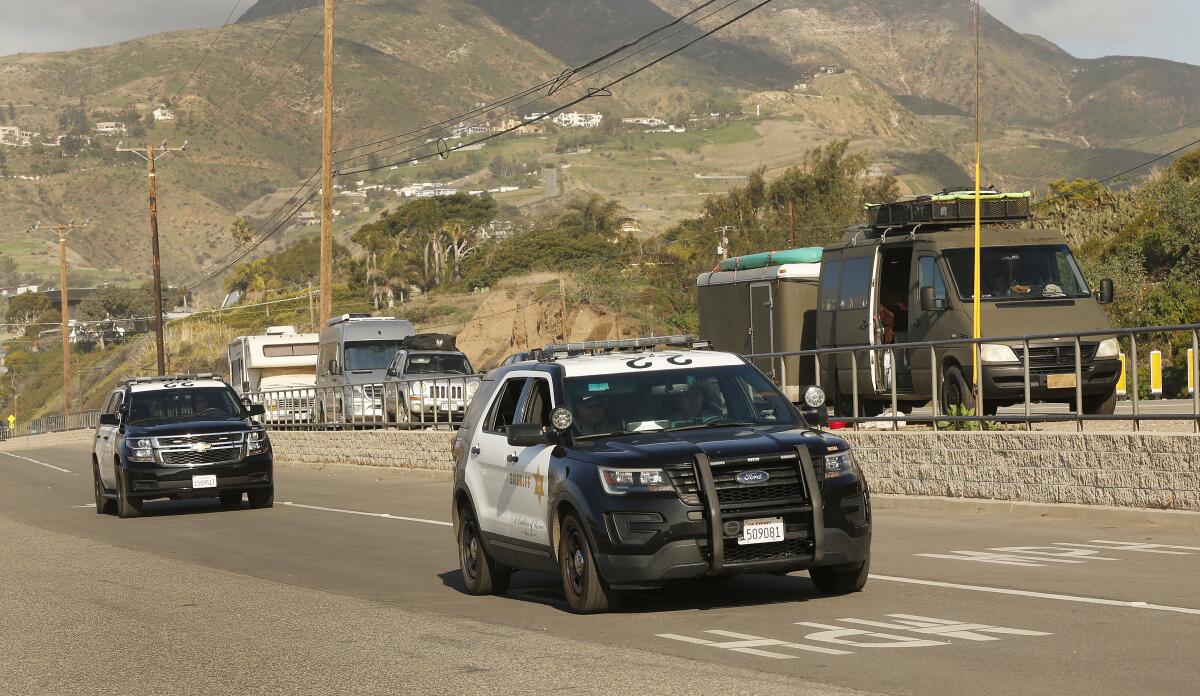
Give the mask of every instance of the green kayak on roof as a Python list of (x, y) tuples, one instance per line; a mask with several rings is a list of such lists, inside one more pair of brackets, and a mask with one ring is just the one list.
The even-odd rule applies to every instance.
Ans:
[(719, 271), (728, 271), (754, 269), (770, 266), (800, 263), (820, 263), (822, 256), (822, 247), (805, 247), (778, 251), (763, 252), (725, 259), (720, 262)]

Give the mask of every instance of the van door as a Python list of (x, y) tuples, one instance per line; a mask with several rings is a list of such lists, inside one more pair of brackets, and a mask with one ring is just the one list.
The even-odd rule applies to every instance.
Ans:
[[(876, 332), (877, 293), (875, 289), (878, 270), (878, 245), (850, 248), (844, 251), (834, 330), (834, 346), (874, 345), (878, 343)], [(848, 396), (851, 392), (852, 370), (856, 362), (858, 390), (860, 394), (870, 394), (879, 392), (879, 383), (876, 366), (879, 358), (873, 351), (855, 351), (853, 362), (849, 352), (837, 354), (838, 392)]]
[[(910, 312), (909, 341), (917, 342), (949, 339), (952, 332), (942, 326), (942, 319), (946, 316), (949, 302), (945, 281), (934, 253), (917, 253), (914, 259), (916, 281), (913, 293), (909, 302)], [(933, 392), (933, 373), (931, 369), (931, 356), (927, 349), (912, 350), (911, 359), (913, 385), (917, 394), (931, 396)], [(940, 302), (943, 309), (926, 310), (922, 307), (920, 298), (922, 289), (928, 287), (933, 288), (935, 302)]]
[[(750, 354), (770, 353), (774, 351), (773, 305), (774, 301), (772, 284), (768, 282), (760, 282), (750, 284), (748, 316), (750, 320)], [(771, 379), (777, 382), (777, 376), (775, 368), (777, 361), (763, 357), (752, 362)]]

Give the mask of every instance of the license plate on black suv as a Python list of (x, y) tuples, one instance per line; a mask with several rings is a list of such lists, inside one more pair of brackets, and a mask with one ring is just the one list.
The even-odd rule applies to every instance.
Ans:
[(780, 542), (785, 540), (785, 527), (782, 517), (774, 517), (772, 518), (764, 518), (748, 519), (743, 522), (741, 534), (737, 540), (740, 545)]

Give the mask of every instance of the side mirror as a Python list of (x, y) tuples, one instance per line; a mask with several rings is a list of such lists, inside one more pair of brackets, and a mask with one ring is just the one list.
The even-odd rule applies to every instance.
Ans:
[(507, 442), (510, 446), (523, 447), (550, 444), (552, 440), (552, 433), (544, 429), (541, 425), (533, 423), (521, 423), (508, 426), (507, 434)]
[(336, 375), (340, 374), (340, 371), (337, 359), (329, 359), (327, 366), (327, 372), (332, 375)]
[(1115, 292), (1113, 280), (1107, 278), (1101, 280), (1100, 283), (1097, 301), (1102, 305), (1110, 304), (1114, 302), (1114, 296)]
[(945, 299), (936, 297), (934, 286), (927, 286), (921, 287), (919, 293), (921, 309), (928, 312), (935, 311), (943, 311), (946, 307), (946, 303)]
[(256, 403), (248, 406), (248, 413), (250, 417), (259, 416), (264, 416), (266, 412), (264, 404)]
[(119, 416), (114, 413), (100, 413), (98, 421), (100, 425), (113, 426), (119, 425)]
[(389, 367), (386, 371), (386, 375), (390, 377), (394, 377), (398, 376), (397, 370), (393, 367)]

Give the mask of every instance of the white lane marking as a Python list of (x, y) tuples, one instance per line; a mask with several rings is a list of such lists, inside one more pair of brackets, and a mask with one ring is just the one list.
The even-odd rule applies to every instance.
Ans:
[(1155, 610), (1200, 615), (1200, 609), (1153, 604), (1140, 601), (1125, 601), (1083, 596), (1069, 595), (985, 586), (971, 585), (892, 576), (871, 574), (869, 578), (877, 580), (972, 591), (1002, 594), (1072, 602)]
[(95, 508), (95, 504), (91, 502), (91, 504), (72, 506), (73, 508), (80, 509), (91, 508)]
[(293, 507), (323, 511), (333, 512), (380, 518), (414, 522), (443, 526), (454, 526), (450, 522), (394, 515), (387, 513), (378, 513), (326, 507), (301, 504), (292, 502), (282, 502), (281, 504)]
[(73, 471), (50, 464), (36, 460), (31, 458), (13, 454), (8, 452), (0, 452), (2, 454), (36, 464), (64, 473), (69, 474), (78, 475)]
[(889, 614), (888, 617), (895, 619), (895, 623), (880, 622), (850, 618), (844, 618), (839, 621), (895, 630), (904, 630), (924, 634), (931, 634), (944, 637), (951, 637), (974, 641), (997, 641), (998, 637), (982, 634), (989, 633), (1024, 636), (1040, 636), (1053, 635), (1050, 633), (978, 624), (906, 614)]
[(705, 633), (736, 639), (731, 641), (717, 642), (702, 638), (697, 638), (675, 634), (657, 634), (656, 637), (729, 650), (735, 652), (776, 659), (795, 659), (799, 656), (763, 650), (760, 647), (779, 647), (831, 655), (847, 655), (853, 653), (843, 650), (809, 645), (720, 630), (706, 630)]

